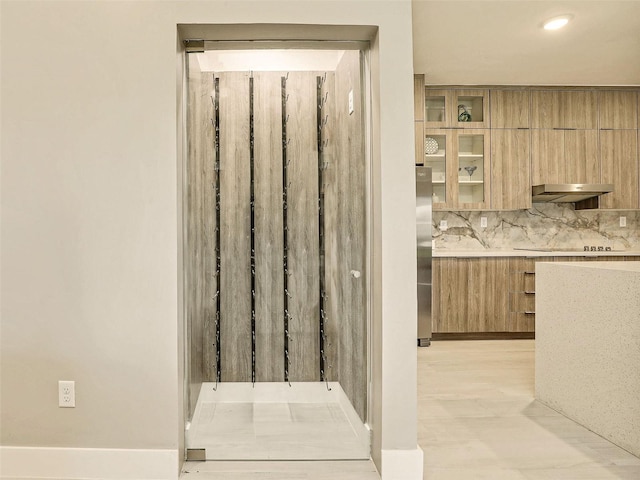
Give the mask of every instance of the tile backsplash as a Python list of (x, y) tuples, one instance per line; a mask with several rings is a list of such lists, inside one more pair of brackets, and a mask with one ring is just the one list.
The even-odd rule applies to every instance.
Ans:
[[(433, 234), (435, 249), (448, 250), (494, 250), (518, 248), (573, 248), (581, 250), (584, 245), (609, 247), (613, 250), (640, 250), (640, 211), (575, 210), (572, 204), (534, 204), (533, 208), (527, 210), (509, 211), (433, 211), (434, 227)], [(440, 227), (441, 220), (446, 220), (448, 229), (444, 232)], [(487, 228), (481, 228), (481, 217), (487, 217)], [(620, 216), (626, 217), (626, 227), (620, 227)]]

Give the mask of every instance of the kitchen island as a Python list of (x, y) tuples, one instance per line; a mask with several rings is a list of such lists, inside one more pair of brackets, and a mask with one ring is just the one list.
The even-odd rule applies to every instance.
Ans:
[(635, 455), (640, 457), (640, 262), (557, 262), (536, 264), (536, 311), (535, 394), (538, 400)]

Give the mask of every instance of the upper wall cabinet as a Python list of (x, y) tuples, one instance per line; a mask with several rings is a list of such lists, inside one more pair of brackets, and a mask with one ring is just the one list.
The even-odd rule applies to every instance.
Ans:
[(598, 91), (599, 123), (599, 129), (638, 129), (638, 94), (633, 91)]
[(530, 127), (530, 106), (531, 94), (529, 90), (490, 90), (490, 116), (491, 128), (526, 129)]
[(597, 129), (597, 96), (595, 91), (589, 90), (584, 91), (564, 90), (533, 90), (532, 95), (532, 104), (531, 127), (537, 129)]
[(485, 128), (489, 126), (489, 94), (487, 89), (432, 89), (428, 86), (425, 90), (425, 114), (424, 119), (426, 128)]
[(639, 191), (640, 173), (638, 155), (637, 130), (600, 130), (600, 153), (602, 160), (602, 182), (614, 184), (614, 192), (604, 195), (601, 200), (600, 207), (614, 209), (640, 209), (640, 195)]
[(597, 130), (536, 129), (531, 132), (531, 161), (532, 185), (548, 183), (601, 183), (601, 170), (600, 157), (598, 153), (598, 134)]
[(468, 210), (489, 208), (490, 195), (489, 180), (489, 131), (485, 129), (426, 129), (425, 134), (428, 147), (424, 156), (424, 165), (432, 167), (433, 189), (433, 203), (434, 209), (461, 209)]
[(491, 192), (491, 208), (499, 210), (527, 209), (531, 207), (532, 202), (530, 188), (530, 132), (526, 129), (492, 129), (491, 134), (490, 176)]

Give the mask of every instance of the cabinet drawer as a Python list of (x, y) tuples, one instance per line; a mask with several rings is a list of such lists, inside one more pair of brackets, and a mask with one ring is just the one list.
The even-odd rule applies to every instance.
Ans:
[(535, 314), (531, 313), (515, 312), (510, 314), (509, 318), (508, 331), (513, 332), (535, 332)]
[(517, 313), (531, 313), (535, 312), (535, 293), (514, 292), (509, 294), (509, 311)]
[(535, 273), (515, 272), (510, 272), (509, 283), (509, 292), (514, 293), (535, 292)]

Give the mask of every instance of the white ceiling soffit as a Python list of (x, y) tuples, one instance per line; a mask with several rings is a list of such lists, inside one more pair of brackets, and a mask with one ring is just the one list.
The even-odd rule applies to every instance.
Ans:
[(344, 51), (334, 50), (274, 49), (266, 50), (255, 49), (251, 50), (211, 50), (196, 54), (202, 72), (248, 71), (335, 71)]
[[(414, 73), (425, 73), (427, 84), (493, 85), (640, 85), (640, 0), (617, 1), (612, 0), (588, 1), (468, 0), (464, 1), (413, 0)], [(573, 19), (565, 28), (555, 31), (545, 31), (542, 27), (543, 21), (562, 14), (573, 14)]]

